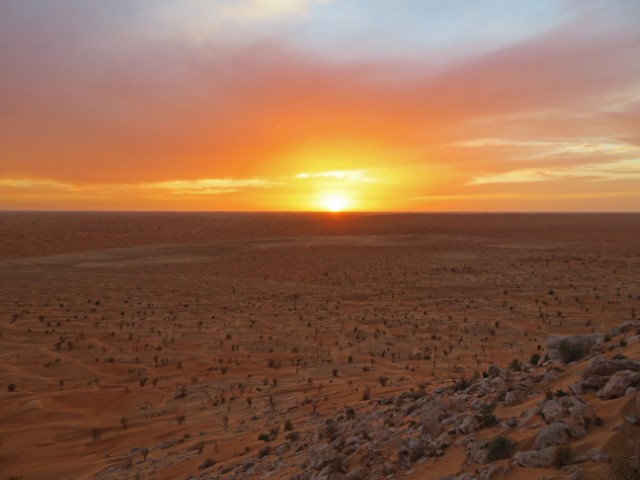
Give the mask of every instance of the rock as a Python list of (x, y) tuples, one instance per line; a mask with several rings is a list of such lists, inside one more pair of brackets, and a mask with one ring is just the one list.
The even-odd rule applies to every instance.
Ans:
[(571, 383), (568, 387), (568, 388), (573, 395), (582, 395), (583, 393), (583, 389), (581, 385), (581, 382), (577, 382), (572, 384)]
[(355, 467), (355, 468), (348, 472), (345, 476), (345, 480), (360, 480), (363, 478), (362, 471), (361, 467)]
[(597, 394), (599, 398), (610, 399), (618, 398), (624, 395), (628, 387), (634, 386), (640, 382), (640, 372), (636, 372), (629, 370), (622, 370), (616, 372), (609, 380), (601, 390)]
[(630, 330), (630, 329), (640, 327), (640, 320), (631, 320), (625, 322), (619, 326), (609, 330), (609, 336), (617, 336)]
[(604, 387), (609, 380), (608, 376), (594, 375), (589, 377), (585, 380), (579, 382), (580, 387), (583, 391), (588, 390), (598, 390)]
[(467, 455), (471, 462), (479, 464), (483, 464), (487, 463), (488, 459), (488, 442), (485, 440), (479, 440), (472, 443), (467, 451)]
[(572, 361), (576, 360), (590, 352), (592, 346), (598, 344), (603, 343), (605, 338), (603, 334), (591, 334), (589, 335), (563, 336), (559, 337), (549, 337), (546, 341), (545, 345), (548, 352), (549, 358), (553, 360), (558, 359), (565, 361)]
[(625, 396), (632, 396), (636, 394), (637, 390), (635, 387), (631, 386), (625, 390)]
[(465, 416), (459, 429), (460, 433), (466, 435), (476, 432), (478, 429), (478, 422), (474, 414), (469, 414)]
[(640, 372), (640, 362), (627, 359), (606, 359), (601, 357), (597, 357), (585, 368), (582, 374), (583, 379), (588, 379), (593, 376), (608, 377), (621, 370), (630, 370), (636, 372)]
[(448, 416), (445, 406), (441, 399), (437, 398), (428, 403), (423, 409), (420, 417), (423, 431), (431, 436), (436, 437), (442, 432), (441, 420), (447, 416)]
[(515, 461), (522, 467), (531, 467), (535, 468), (548, 467), (554, 463), (555, 457), (555, 447), (551, 446), (540, 450), (525, 451), (517, 452), (514, 457)]
[(561, 422), (554, 422), (540, 430), (534, 441), (534, 450), (540, 450), (552, 446), (564, 443), (569, 439), (569, 425)]
[(589, 449), (588, 455), (591, 461), (597, 463), (604, 463), (609, 461), (609, 457), (602, 449), (598, 448), (594, 448), (590, 450)]
[(572, 472), (570, 472), (569, 480), (583, 480), (584, 478), (584, 474), (582, 470), (581, 469), (577, 469)]
[(634, 336), (629, 337), (626, 339), (627, 345), (631, 346), (640, 342), (640, 335), (636, 335)]
[(546, 422), (549, 423), (555, 422), (559, 420), (563, 417), (563, 410), (559, 403), (554, 400), (547, 400), (544, 404), (541, 409), (541, 413)]
[(445, 477), (440, 477), (439, 480), (473, 480), (474, 478), (473, 476), (468, 473), (462, 473), (458, 475), (449, 475)]
[(520, 390), (513, 390), (508, 392), (507, 392), (505, 396), (504, 403), (507, 406), (511, 406), (516, 405), (522, 402), (524, 396), (524, 392)]
[(396, 472), (396, 468), (392, 463), (387, 461), (387, 462), (384, 463), (383, 468), (383, 473), (386, 475), (390, 475)]
[(505, 428), (513, 428), (517, 427), (519, 423), (517, 418), (513, 417), (511, 417), (506, 419), (500, 424)]
[(637, 417), (633, 416), (625, 416), (624, 418), (626, 422), (634, 425), (638, 425), (640, 422)]
[(477, 479), (475, 480), (490, 480), (494, 474), (499, 468), (497, 465), (493, 464), (489, 464), (488, 466), (480, 470), (475, 478)]
[(467, 409), (466, 402), (468, 396), (465, 394), (457, 394), (459, 395), (454, 395), (448, 399), (447, 406), (448, 410), (455, 412), (463, 412)]

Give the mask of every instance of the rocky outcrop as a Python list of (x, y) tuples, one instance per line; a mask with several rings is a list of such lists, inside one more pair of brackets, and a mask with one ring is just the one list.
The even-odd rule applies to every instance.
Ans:
[(565, 443), (568, 441), (570, 428), (566, 423), (560, 422), (555, 422), (549, 425), (548, 425), (541, 430), (536, 437), (534, 443), (534, 450), (540, 450), (549, 447)]
[(517, 464), (522, 467), (531, 467), (536, 468), (549, 467), (554, 463), (555, 457), (555, 447), (551, 446), (540, 450), (522, 451), (515, 454), (514, 458)]
[(594, 376), (601, 377), (608, 377), (621, 370), (629, 370), (635, 372), (640, 372), (640, 362), (624, 358), (622, 359), (607, 359), (600, 357), (596, 357), (584, 370), (582, 374), (583, 379), (589, 379)]
[(606, 399), (614, 399), (623, 396), (629, 387), (635, 386), (640, 383), (640, 372), (636, 372), (629, 370), (622, 370), (617, 372), (612, 376), (601, 390), (597, 392), (598, 397)]

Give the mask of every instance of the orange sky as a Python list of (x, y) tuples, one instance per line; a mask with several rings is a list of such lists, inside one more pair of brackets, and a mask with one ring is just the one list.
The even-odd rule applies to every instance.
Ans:
[(631, 0), (607, 1), (543, 0), (539, 2), (410, 0), (213, 0), (128, 2), (5, 0), (0, 9), (0, 209), (145, 210), (280, 210), (543, 211), (640, 210), (640, 55), (639, 4)]

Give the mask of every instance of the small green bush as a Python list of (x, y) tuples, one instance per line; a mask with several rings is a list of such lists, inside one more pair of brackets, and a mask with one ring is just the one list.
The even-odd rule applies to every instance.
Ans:
[(504, 436), (499, 436), (491, 441), (488, 445), (488, 453), (487, 460), (491, 462), (508, 458), (511, 456), (511, 453), (516, 443)]
[(589, 353), (587, 348), (579, 345), (572, 345), (565, 341), (563, 341), (560, 346), (559, 350), (563, 363), (568, 364), (575, 361), (579, 360), (583, 358)]
[(565, 466), (570, 464), (574, 456), (572, 448), (568, 444), (564, 443), (566, 444), (557, 445), (555, 449), (554, 456), (554, 465), (558, 468)]
[(494, 426), (498, 423), (498, 419), (494, 414), (495, 404), (483, 404), (480, 408), (481, 421), (482, 425), (489, 428)]

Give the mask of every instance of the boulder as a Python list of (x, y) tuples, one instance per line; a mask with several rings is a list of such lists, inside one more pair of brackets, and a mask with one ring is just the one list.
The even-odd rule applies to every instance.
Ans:
[(623, 333), (625, 333), (634, 328), (640, 327), (640, 320), (631, 320), (625, 322), (621, 325), (610, 330), (609, 331), (610, 336), (617, 336)]
[(563, 409), (559, 403), (555, 400), (547, 400), (542, 407), (540, 412), (547, 423), (551, 423), (555, 422), (559, 420), (563, 417)]
[(582, 391), (591, 390), (598, 390), (604, 387), (609, 380), (609, 376), (596, 375), (592, 375), (586, 379), (578, 382), (579, 387)]
[(618, 398), (625, 395), (627, 388), (637, 385), (640, 381), (640, 372), (636, 372), (629, 370), (622, 370), (615, 373), (601, 390), (597, 394), (599, 398), (610, 399)]
[(559, 444), (566, 443), (569, 438), (569, 431), (570, 427), (566, 423), (560, 422), (554, 422), (542, 428), (536, 437), (534, 443), (534, 450), (540, 450), (547, 447), (554, 446)]
[(600, 357), (597, 357), (585, 368), (582, 374), (583, 379), (588, 379), (595, 376), (608, 377), (621, 370), (630, 370), (636, 372), (640, 372), (640, 362), (628, 359), (608, 359)]
[(589, 458), (592, 462), (599, 463), (603, 463), (608, 462), (610, 457), (600, 448), (592, 448), (588, 453)]
[(536, 468), (549, 467), (554, 463), (555, 457), (555, 447), (551, 446), (540, 450), (523, 451), (515, 453), (514, 460), (522, 467), (531, 467)]
[(524, 398), (524, 392), (521, 390), (513, 390), (506, 393), (504, 400), (504, 404), (507, 406), (511, 406), (516, 405), (522, 402)]
[(485, 440), (479, 440), (472, 443), (467, 451), (467, 455), (471, 462), (479, 464), (483, 464), (487, 463), (488, 459), (488, 442)]
[(478, 422), (474, 414), (467, 414), (463, 420), (459, 428), (460, 432), (465, 435), (473, 433), (478, 430)]

